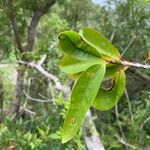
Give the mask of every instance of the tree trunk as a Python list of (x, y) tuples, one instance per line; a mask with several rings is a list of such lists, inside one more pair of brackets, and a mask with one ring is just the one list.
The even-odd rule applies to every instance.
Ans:
[(21, 69), (18, 69), (17, 72), (17, 77), (15, 91), (14, 100), (13, 101), (12, 112), (15, 116), (15, 118), (20, 115), (19, 114), (19, 113), (21, 101), (22, 97), (23, 91), (24, 78), (25, 70), (24, 71), (21, 67)]
[(84, 136), (86, 144), (88, 150), (105, 150), (100, 138), (94, 123), (92, 119), (92, 115), (90, 111), (88, 111), (86, 115), (86, 116), (83, 128), (84, 132)]

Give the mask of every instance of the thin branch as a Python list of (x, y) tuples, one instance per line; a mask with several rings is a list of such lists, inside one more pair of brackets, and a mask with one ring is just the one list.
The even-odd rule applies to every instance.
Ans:
[(150, 115), (149, 117), (145, 119), (141, 126), (141, 129), (143, 129), (143, 127), (149, 120), (150, 122)]
[(114, 30), (111, 35), (110, 37), (110, 41), (112, 44), (115, 34), (116, 31)]
[(47, 97), (40, 93), (37, 95), (44, 99), (48, 98)]
[[(125, 142), (126, 142), (126, 140), (122, 127), (119, 119), (118, 106), (117, 104), (115, 107), (115, 112), (118, 125), (121, 135)], [(125, 144), (126, 150), (128, 150), (128, 146), (126, 145)]]
[(13, 4), (13, 0), (9, 0), (8, 3), (9, 12), (10, 18), (12, 25), (13, 30), (15, 39), (18, 49), (22, 52), (23, 52), (23, 49), (20, 36), (18, 26), (17, 25), (15, 13)]
[(144, 80), (146, 80), (146, 82), (149, 81), (150, 83), (150, 76), (146, 75), (147, 74), (142, 74), (139, 72), (133, 69), (129, 68), (129, 70), (132, 74), (133, 73), (139, 77)]
[[(138, 68), (149, 69), (150, 69), (150, 65), (146, 64), (146, 65), (135, 62), (131, 62), (123, 60), (123, 61), (120, 62), (121, 65), (126, 66)], [(112, 61), (112, 63), (113, 63), (113, 62)]]
[[(144, 64), (141, 64), (136, 62), (130, 62), (125, 60), (121, 60), (120, 62), (115, 62), (115, 61), (108, 61), (106, 60), (108, 63), (111, 63), (111, 64), (119, 64), (123, 66), (127, 66), (127, 67), (142, 68), (142, 69), (150, 69), (150, 65), (146, 64), (144, 65)], [(18, 63), (22, 64), (21, 63), (25, 65), (29, 65), (31, 68), (32, 66), (36, 68), (37, 66), (40, 66), (40, 64), (38, 65), (38, 64), (36, 64), (36, 67), (35, 67), (35, 64), (32, 63), (32, 62), (18, 61)], [(145, 78), (147, 78), (146, 75)], [(7, 64), (5, 64), (6, 66)], [(149, 77), (148, 80), (149, 80)], [(40, 61), (39, 61), (40, 62)], [(42, 61), (43, 62), (43, 61)], [(3, 65), (4, 65), (4, 64)], [(1, 66), (0, 66), (1, 67)]]
[(34, 116), (36, 115), (36, 113), (23, 107), (20, 107), (20, 111), (24, 111), (28, 114)]
[(44, 55), (43, 56), (39, 62), (38, 63), (39, 67), (40, 66), (45, 62), (47, 55), (46, 54)]
[[(44, 76), (50, 80), (52, 80), (55, 84), (55, 88), (60, 91), (64, 93), (66, 96), (67, 98), (70, 92), (70, 88), (68, 86), (62, 85), (57, 77), (52, 74), (48, 73), (41, 65), (41, 63), (35, 64), (31, 62), (19, 61), (17, 61), (19, 64), (28, 66), (29, 67), (34, 68), (39, 72), (44, 75)], [(0, 68), (3, 67), (9, 66), (9, 64), (3, 64), (5, 65), (0, 65)], [(12, 64), (16, 66), (16, 63)], [(44, 61), (40, 61), (38, 62), (42, 62)], [(11, 63), (10, 65), (12, 65)]]
[(18, 61), (19, 64), (28, 66), (29, 67), (34, 68), (42, 74), (47, 78), (50, 80), (52, 80), (55, 84), (55, 88), (60, 91), (64, 93), (66, 96), (67, 98), (70, 92), (70, 88), (67, 86), (62, 85), (57, 77), (52, 74), (48, 73), (41, 65), (30, 62), (20, 61)]
[(132, 124), (134, 124), (134, 122), (132, 110), (130, 99), (128, 93), (127, 89), (125, 87), (125, 95), (128, 103), (129, 111), (131, 118)]
[(136, 37), (132, 37), (132, 38), (129, 43), (123, 51), (121, 55), (122, 57), (124, 55), (129, 48), (133, 42), (135, 38)]
[(127, 147), (134, 149), (140, 149), (136, 147), (135, 146), (128, 143), (121, 138), (117, 136), (116, 136), (119, 142), (126, 146)]
[(48, 100), (45, 100), (33, 98), (30, 96), (24, 91), (23, 92), (27, 98), (28, 99), (32, 101), (44, 103), (48, 103), (52, 101)]

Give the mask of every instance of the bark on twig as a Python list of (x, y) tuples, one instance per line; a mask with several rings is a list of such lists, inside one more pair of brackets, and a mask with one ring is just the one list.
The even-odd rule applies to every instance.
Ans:
[(30, 63), (22, 61), (19, 61), (19, 64), (26, 65), (29, 67), (36, 69), (36, 70), (42, 74), (47, 78), (53, 81), (55, 84), (56, 89), (64, 93), (66, 93), (66, 97), (68, 97), (68, 94), (69, 96), (70, 91), (69, 87), (65, 86), (60, 83), (58, 78), (52, 74), (48, 73), (41, 65), (42, 64), (38, 65), (40, 64), (35, 64), (31, 62)]
[(124, 60), (120, 62), (121, 65), (126, 66), (137, 68), (150, 69), (150, 65), (146, 64), (144, 64), (146, 65), (142, 64), (135, 62), (124, 61)]
[(36, 114), (36, 113), (30, 110), (23, 107), (20, 107), (20, 112), (24, 113), (22, 112), (24, 112), (29, 115), (31, 116), (35, 116)]
[(52, 101), (50, 100), (46, 100), (34, 98), (30, 96), (24, 91), (23, 91), (25, 95), (27, 98), (28, 99), (35, 102), (46, 103), (48, 103)]
[[(118, 64), (119, 66), (119, 64), (125, 67), (130, 67), (137, 68), (141, 69), (139, 68), (144, 69), (150, 69), (150, 65), (148, 64), (142, 64), (135, 62), (131, 62), (123, 60), (119, 62), (109, 61), (107, 61), (108, 63), (113, 64)], [(150, 81), (150, 77), (146, 75), (142, 75), (138, 72), (134, 71), (136, 70), (130, 69), (129, 68), (130, 72), (131, 72), (136, 74), (142, 78)], [(6, 67), (10, 64), (0, 64), (0, 68)], [(31, 62), (24, 62), (26, 64), (27, 63), (28, 64)], [(22, 62), (23, 63), (23, 61), (19, 61), (20, 64)], [(41, 64), (39, 61), (39, 66)]]

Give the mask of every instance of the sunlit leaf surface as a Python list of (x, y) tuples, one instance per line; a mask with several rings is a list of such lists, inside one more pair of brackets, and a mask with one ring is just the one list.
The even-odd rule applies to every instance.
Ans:
[(80, 33), (79, 33), (85, 42), (93, 47), (98, 50), (99, 53), (105, 55), (103, 56), (105, 59), (109, 59), (109, 60), (113, 59), (115, 61), (119, 61), (120, 57), (120, 54), (117, 48), (114, 47), (103, 35), (98, 32), (94, 30), (89, 28), (86, 28), (82, 30), (81, 29)]
[(82, 124), (85, 117), (86, 113), (92, 104), (96, 96), (101, 83), (103, 79), (105, 73), (106, 63), (104, 62), (100, 65), (95, 65), (86, 70), (80, 77), (76, 83), (73, 89), (71, 97), (70, 106), (64, 124), (62, 136), (62, 143), (64, 143), (68, 141), (74, 137)]

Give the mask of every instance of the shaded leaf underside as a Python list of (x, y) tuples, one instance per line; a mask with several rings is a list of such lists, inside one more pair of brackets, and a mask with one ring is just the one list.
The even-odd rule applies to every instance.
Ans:
[(112, 88), (109, 90), (107, 90), (100, 88), (97, 95), (95, 100), (94, 101), (93, 105), (96, 109), (101, 110), (103, 111), (108, 110), (115, 106), (119, 100), (122, 95), (123, 95), (125, 88), (126, 79), (125, 78), (125, 73), (122, 71), (118, 71), (118, 73), (117, 71), (113, 77), (113, 81), (114, 81)]

